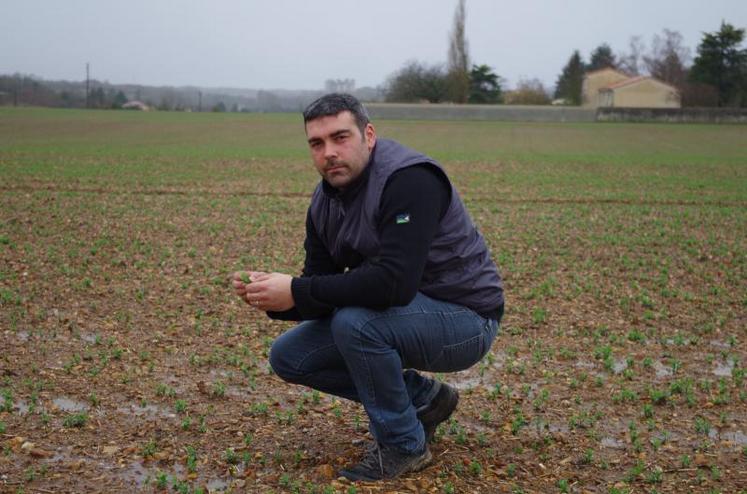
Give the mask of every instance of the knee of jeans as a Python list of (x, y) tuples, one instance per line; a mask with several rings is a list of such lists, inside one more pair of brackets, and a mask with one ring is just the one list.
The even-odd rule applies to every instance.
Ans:
[(367, 324), (367, 320), (364, 316), (365, 309), (354, 307), (347, 307), (337, 310), (332, 318), (330, 327), (334, 341), (338, 348), (343, 351), (356, 341), (359, 341), (361, 336), (365, 336), (364, 333), (368, 333), (367, 327), (371, 326)]
[(286, 381), (294, 381), (300, 377), (298, 372), (294, 368), (290, 362), (283, 356), (288, 354), (282, 350), (282, 345), (278, 344), (278, 340), (276, 340), (271, 347), (268, 360), (273, 371), (277, 376)]

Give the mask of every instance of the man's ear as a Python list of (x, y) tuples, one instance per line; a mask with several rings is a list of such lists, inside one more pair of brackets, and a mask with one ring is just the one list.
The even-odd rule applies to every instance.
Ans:
[(369, 151), (372, 150), (376, 142), (376, 132), (374, 126), (369, 122), (364, 129), (364, 133), (368, 147)]

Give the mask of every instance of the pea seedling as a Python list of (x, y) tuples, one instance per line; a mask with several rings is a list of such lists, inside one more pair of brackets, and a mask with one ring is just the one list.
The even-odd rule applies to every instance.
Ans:
[(240, 278), (243, 283), (247, 284), (251, 283), (251, 279), (248, 273), (244, 272), (242, 272), (240, 276)]

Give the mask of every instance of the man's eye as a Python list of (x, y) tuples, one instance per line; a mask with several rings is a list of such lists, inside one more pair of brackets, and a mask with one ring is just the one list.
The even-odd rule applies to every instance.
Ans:
[(335, 137), (335, 140), (339, 142), (344, 140), (349, 136), (345, 135), (339, 135)]

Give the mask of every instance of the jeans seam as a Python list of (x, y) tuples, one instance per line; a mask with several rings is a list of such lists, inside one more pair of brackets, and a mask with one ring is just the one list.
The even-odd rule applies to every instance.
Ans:
[[(356, 331), (355, 336), (359, 347), (359, 351), (362, 357), (363, 363), (366, 373), (366, 382), (367, 390), (373, 403), (374, 408), (378, 409), (377, 402), (377, 397), (373, 383), (371, 370), (364, 348), (361, 333), (364, 327), (371, 321), (367, 321), (359, 325), (356, 324)], [(391, 434), (391, 431), (387, 425), (386, 422), (379, 413), (376, 419), (385, 430), (387, 434)], [(359, 391), (359, 397), (361, 395)]]
[(295, 367), (296, 372), (307, 376), (308, 372), (302, 372), (301, 368), (306, 361), (313, 355), (319, 352), (336, 346), (335, 344), (332, 344), (317, 348), (307, 353)]
[(429, 366), (432, 367), (442, 359), (446, 355), (447, 351), (452, 350), (452, 351), (460, 347), (466, 347), (474, 342), (479, 342), (481, 338), (483, 338), (485, 334), (478, 334), (464, 341), (457, 343), (449, 345), (444, 345), (439, 355), (433, 361), (429, 362)]
[(383, 313), (369, 317), (364, 319), (360, 329), (361, 329), (366, 325), (381, 318), (400, 317), (407, 317), (415, 315), (424, 314), (456, 315), (467, 313), (473, 313), (479, 316), (480, 315), (469, 309), (462, 309), (454, 311), (425, 311), (423, 310), (419, 311), (405, 312), (393, 314), (389, 314)]

